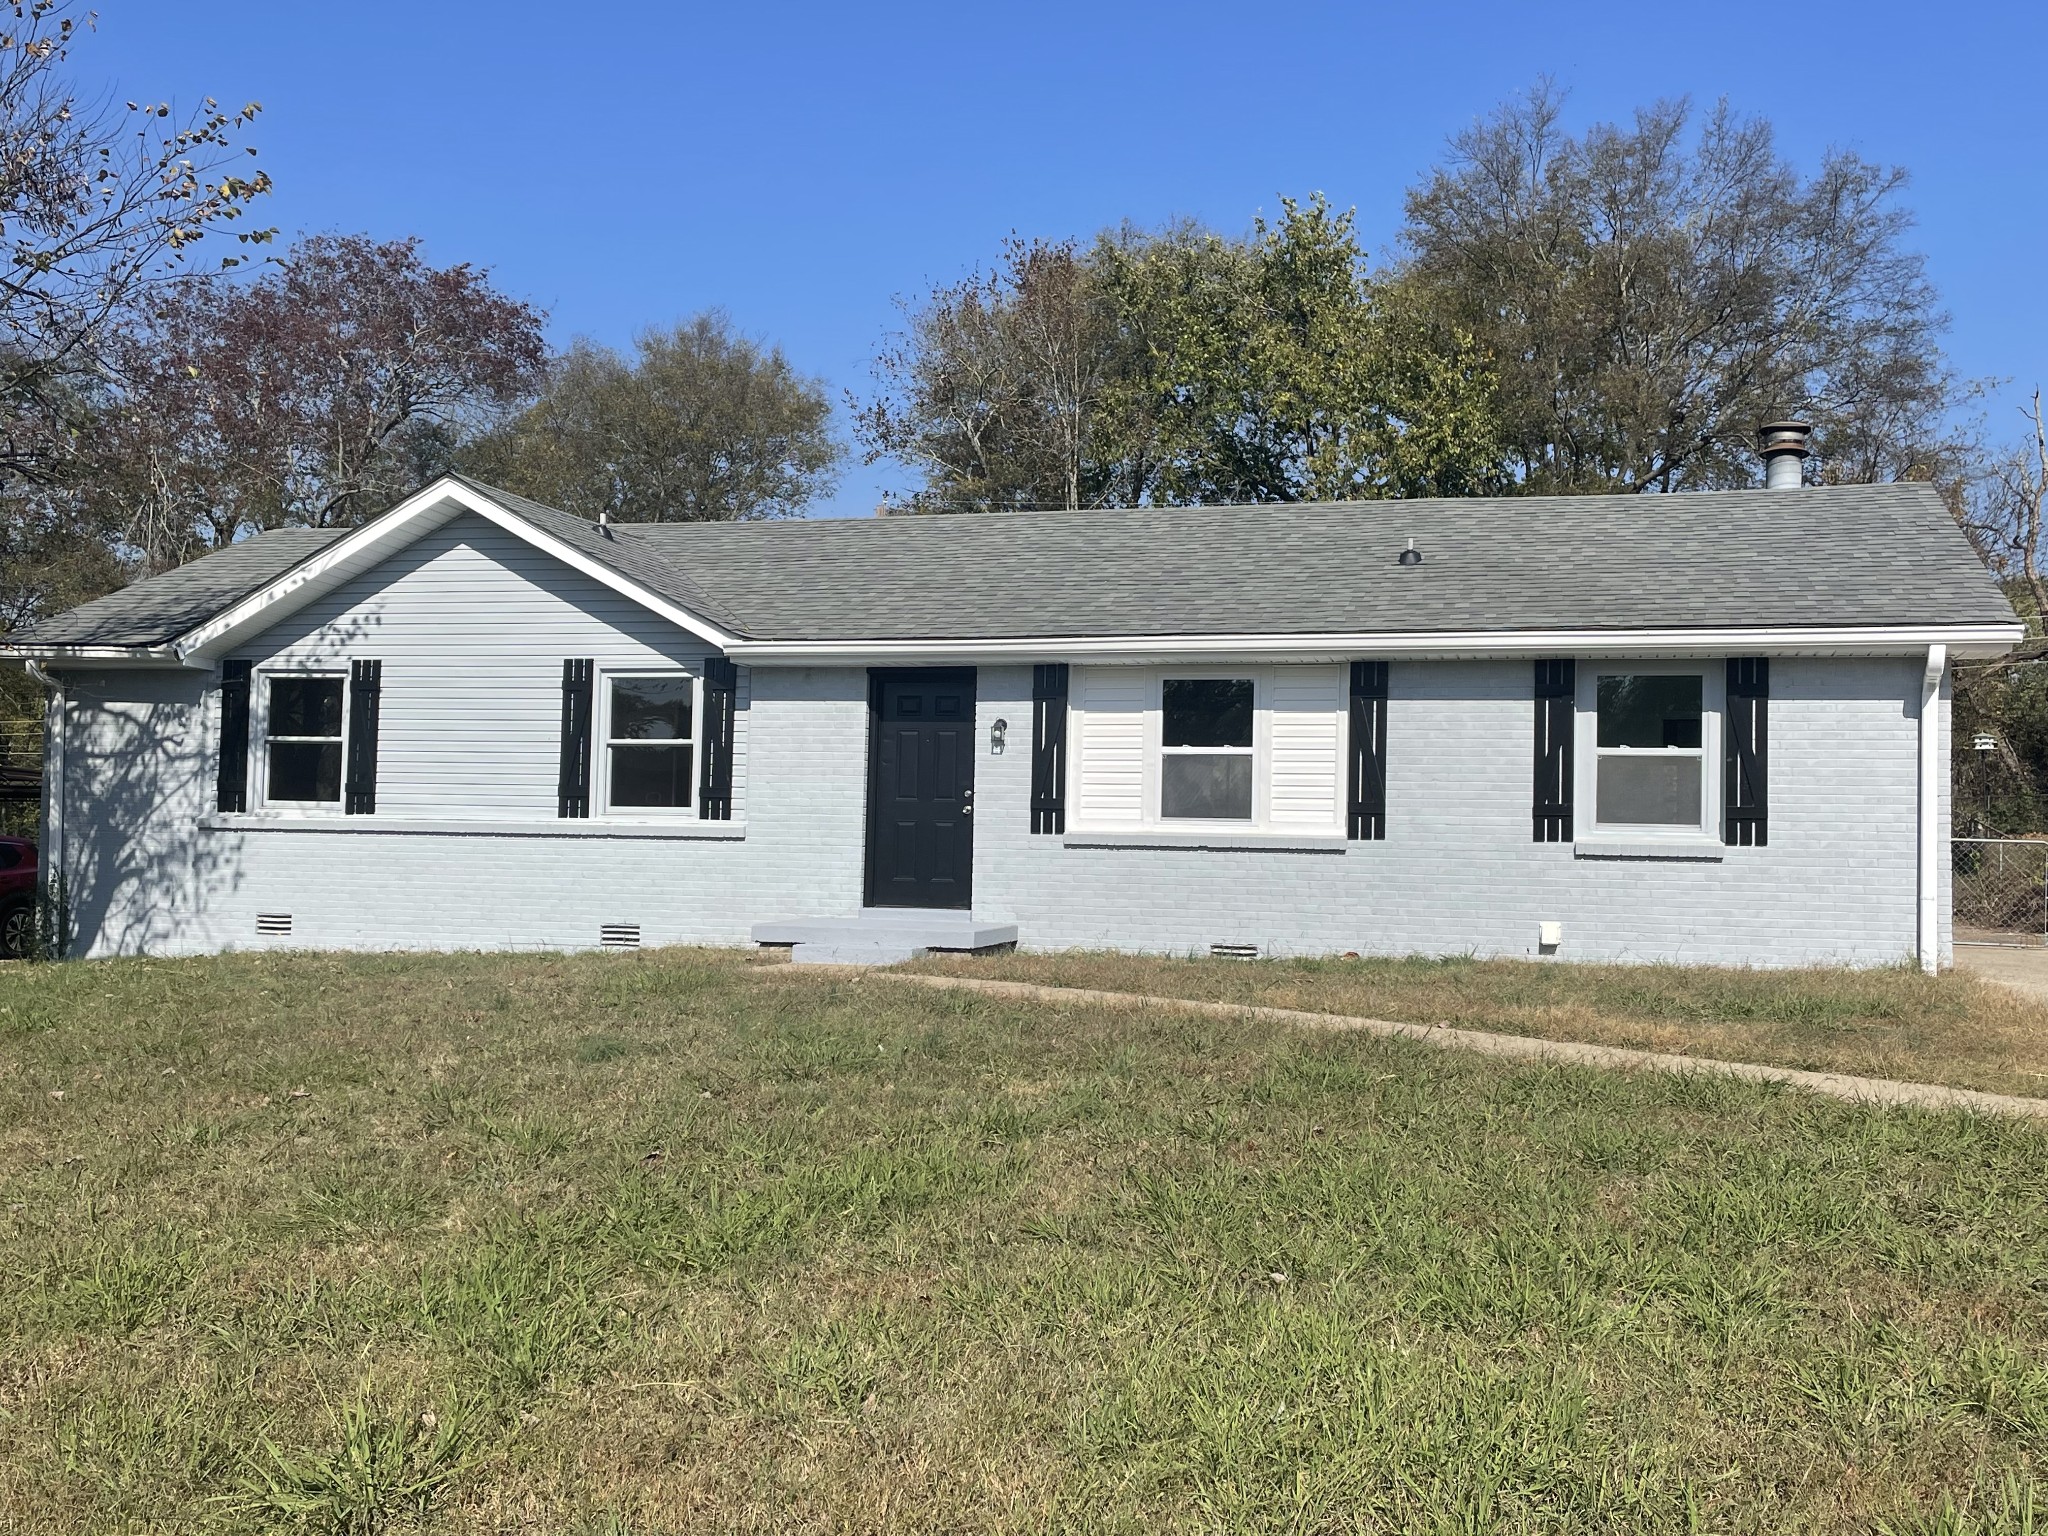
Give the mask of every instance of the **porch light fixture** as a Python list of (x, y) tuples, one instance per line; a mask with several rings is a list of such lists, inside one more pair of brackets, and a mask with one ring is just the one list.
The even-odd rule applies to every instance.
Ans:
[(990, 740), (990, 755), (1002, 755), (1005, 751), (1008, 728), (1006, 719), (999, 718), (991, 725)]

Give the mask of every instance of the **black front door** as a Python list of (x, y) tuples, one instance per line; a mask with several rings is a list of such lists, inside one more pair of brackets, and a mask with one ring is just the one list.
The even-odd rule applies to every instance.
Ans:
[(975, 675), (974, 670), (931, 670), (871, 672), (871, 705), (867, 901), (872, 906), (969, 909), (971, 901)]

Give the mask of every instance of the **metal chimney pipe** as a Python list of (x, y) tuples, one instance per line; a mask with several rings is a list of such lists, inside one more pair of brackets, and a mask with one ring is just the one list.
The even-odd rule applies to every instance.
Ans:
[(1803, 462), (1810, 454), (1811, 424), (1801, 421), (1782, 421), (1765, 424), (1758, 429), (1758, 446), (1765, 463), (1765, 488), (1772, 491), (1799, 488), (1803, 482)]

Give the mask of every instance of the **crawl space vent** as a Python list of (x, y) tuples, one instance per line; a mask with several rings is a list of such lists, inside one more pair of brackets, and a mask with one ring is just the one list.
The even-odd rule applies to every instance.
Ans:
[(1249, 960), (1258, 958), (1260, 953), (1259, 945), (1244, 943), (1212, 943), (1208, 949), (1212, 957)]
[(256, 929), (259, 936), (272, 937), (290, 937), (293, 930), (293, 916), (289, 913), (259, 913), (256, 918)]
[(602, 947), (620, 949), (641, 947), (641, 927), (636, 923), (602, 924), (600, 931), (600, 943)]

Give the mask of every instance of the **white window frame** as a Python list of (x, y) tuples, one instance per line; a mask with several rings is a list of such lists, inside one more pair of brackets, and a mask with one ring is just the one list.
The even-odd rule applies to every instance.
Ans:
[[(1349, 707), (1343, 665), (1248, 665), (1220, 661), (1186, 665), (1085, 664), (1074, 669), (1068, 714), (1067, 806), (1069, 835), (1144, 834), (1170, 839), (1233, 838), (1343, 840)], [(1172, 679), (1249, 678), (1253, 684), (1253, 813), (1251, 821), (1161, 817), (1163, 747), (1163, 686)], [(1276, 822), (1277, 725), (1304, 713), (1315, 713), (1328, 725), (1328, 760), (1322, 764), (1330, 789), (1320, 814), (1310, 819), (1297, 788), (1289, 793), (1286, 822)], [(1110, 732), (1116, 744), (1108, 757), (1097, 758), (1097, 731)], [(1297, 742), (1289, 746), (1288, 766), (1297, 769), (1310, 760)], [(1294, 685), (1296, 673), (1317, 672), (1316, 686), (1306, 692)], [(1102, 787), (1089, 783), (1090, 770), (1098, 765), (1105, 774)]]
[[(681, 667), (629, 666), (598, 670), (595, 681), (598, 695), (593, 712), (593, 763), (598, 816), (623, 820), (666, 820), (699, 818), (698, 800), (701, 765), (704, 693), (702, 671)], [(645, 678), (671, 679), (681, 677), (691, 682), (691, 736), (684, 742), (691, 750), (688, 803), (677, 807), (623, 806), (614, 810), (611, 802), (612, 728), (612, 683)]]
[[(1661, 843), (1720, 846), (1726, 680), (1725, 662), (1716, 660), (1579, 661), (1578, 665), (1574, 756), (1575, 842)], [(1684, 675), (1702, 678), (1700, 818), (1696, 825), (1672, 826), (1630, 823), (1601, 823), (1598, 819), (1598, 762), (1601, 754), (1645, 756), (1688, 753), (1690, 749), (1599, 749), (1598, 744), (1598, 681), (1601, 676)]]
[[(1268, 679), (1262, 668), (1211, 666), (1155, 670), (1148, 685), (1144, 813), (1148, 824), (1172, 831), (1253, 832), (1267, 829), (1270, 806), (1270, 718)], [(1170, 747), (1164, 743), (1164, 691), (1168, 681), (1233, 681), (1250, 680), (1253, 691), (1253, 740), (1250, 748)], [(1252, 798), (1251, 815), (1245, 819), (1166, 817), (1163, 811), (1163, 758), (1168, 755), (1242, 755), (1252, 759)]]
[[(252, 669), (251, 753), (255, 782), (250, 800), (264, 810), (307, 816), (343, 815), (348, 789), (348, 752), (350, 717), (350, 671), (332, 666), (284, 666)], [(281, 800), (271, 798), (269, 790), (271, 683), (276, 680), (336, 679), (341, 685), (341, 777), (337, 796), (333, 801)], [(287, 742), (324, 742), (336, 739), (328, 737), (280, 737)]]

